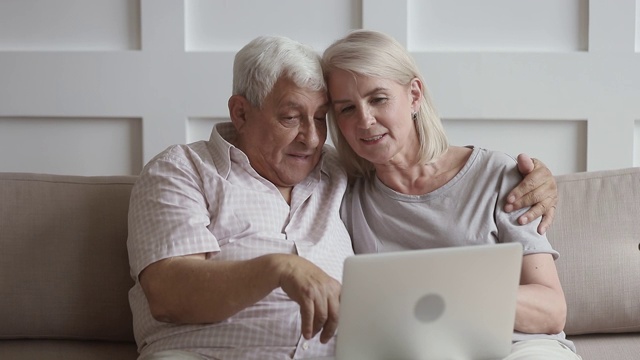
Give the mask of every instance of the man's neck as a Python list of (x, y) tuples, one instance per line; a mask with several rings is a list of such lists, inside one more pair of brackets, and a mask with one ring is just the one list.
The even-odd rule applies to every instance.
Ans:
[(287, 204), (291, 205), (291, 196), (293, 187), (287, 187), (277, 186), (278, 189), (281, 193)]

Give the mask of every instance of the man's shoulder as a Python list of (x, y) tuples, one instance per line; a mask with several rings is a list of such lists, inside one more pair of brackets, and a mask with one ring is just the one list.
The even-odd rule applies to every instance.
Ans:
[(176, 162), (180, 163), (185, 162), (187, 157), (185, 156), (187, 151), (184, 144), (175, 144), (169, 146), (159, 153), (157, 154), (147, 162), (143, 171), (151, 167), (155, 166), (159, 163), (166, 162)]
[(168, 147), (152, 158), (144, 167), (141, 175), (151, 172), (156, 172), (160, 170), (163, 173), (167, 171), (170, 172), (176, 171), (180, 172), (185, 171), (190, 172), (195, 171), (205, 163), (211, 163), (211, 158), (206, 141), (199, 141), (188, 144), (175, 144)]
[(336, 150), (333, 146), (325, 144), (323, 148), (322, 171), (330, 176), (337, 176), (346, 178), (346, 172), (339, 158)]

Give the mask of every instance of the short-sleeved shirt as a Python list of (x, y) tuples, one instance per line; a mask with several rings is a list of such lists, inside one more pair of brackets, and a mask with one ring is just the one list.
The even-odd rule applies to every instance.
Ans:
[[(527, 209), (507, 213), (503, 210), (508, 194), (522, 179), (515, 159), (505, 154), (474, 147), (468, 160), (459, 173), (443, 186), (429, 193), (421, 195), (408, 195), (397, 192), (383, 184), (377, 177), (370, 179), (360, 178), (354, 184), (352, 190), (347, 193), (341, 211), (342, 217), (351, 235), (356, 253), (365, 253), (513, 242), (520, 242), (523, 246), (524, 254), (549, 253), (556, 259), (559, 255), (552, 247), (545, 236), (537, 233), (538, 220), (525, 225), (518, 225), (517, 220)], [(539, 337), (556, 339), (575, 349), (572, 343), (565, 339), (564, 333), (553, 335), (525, 334), (515, 331), (513, 341)]]
[(196, 325), (178, 325), (156, 321), (151, 315), (147, 301), (137, 277), (145, 267), (162, 259), (190, 254), (205, 253), (208, 261), (231, 260), (245, 260), (272, 253), (296, 254), (311, 261), (335, 279), (341, 281), (344, 258), (353, 254), (350, 238), (339, 216), (339, 209), (347, 184), (346, 175), (338, 163), (333, 148), (325, 147), (321, 161), (308, 177), (294, 187), (289, 206), (276, 186), (261, 176), (252, 168), (246, 155), (231, 144), (237, 133), (230, 123), (216, 125), (208, 141), (172, 146), (154, 158), (146, 165), (132, 191), (130, 206), (128, 247), (131, 273), (135, 283), (129, 295), (134, 321), (134, 331), (139, 350), (143, 354), (170, 349), (191, 351), (213, 358), (236, 359), (281, 359), (334, 355), (334, 341), (321, 345), (318, 336), (308, 341), (301, 336), (301, 322), (298, 305), (279, 288), (273, 291), (262, 300), (219, 323)]

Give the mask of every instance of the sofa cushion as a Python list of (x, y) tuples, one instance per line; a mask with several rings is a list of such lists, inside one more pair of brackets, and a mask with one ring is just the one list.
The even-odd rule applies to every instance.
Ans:
[(553, 246), (561, 253), (556, 263), (567, 301), (568, 315), (565, 332), (569, 334), (610, 333), (640, 331), (640, 167), (618, 170), (570, 174), (557, 177), (560, 198), (554, 223), (548, 232), (548, 237)]
[(63, 340), (5, 340), (0, 342), (0, 359), (15, 360), (31, 360), (36, 359), (59, 360), (135, 360), (138, 356), (136, 344), (128, 342), (81, 341)]
[(55, 338), (133, 341), (132, 319), (128, 302), (128, 290), (133, 284), (130, 277), (126, 245), (128, 200), (135, 177), (129, 176), (92, 177), (2, 173), (0, 177), (0, 261), (2, 268), (0, 276), (0, 338)]
[(570, 338), (574, 343), (577, 349), (578, 354), (585, 360), (600, 360), (604, 359), (627, 360), (637, 360), (640, 353), (640, 333), (629, 333), (625, 334), (594, 334), (575, 336)]

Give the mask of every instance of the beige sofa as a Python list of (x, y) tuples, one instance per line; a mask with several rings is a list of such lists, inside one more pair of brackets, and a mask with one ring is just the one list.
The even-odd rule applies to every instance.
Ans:
[[(0, 359), (136, 359), (137, 353), (133, 338), (127, 294), (131, 286), (126, 249), (128, 199), (135, 177), (88, 177), (0, 173)], [(548, 233), (552, 243), (561, 253), (558, 265), (569, 308), (566, 330), (585, 360), (610, 359), (640, 359), (640, 168), (576, 174), (558, 177), (561, 200), (554, 225)]]

